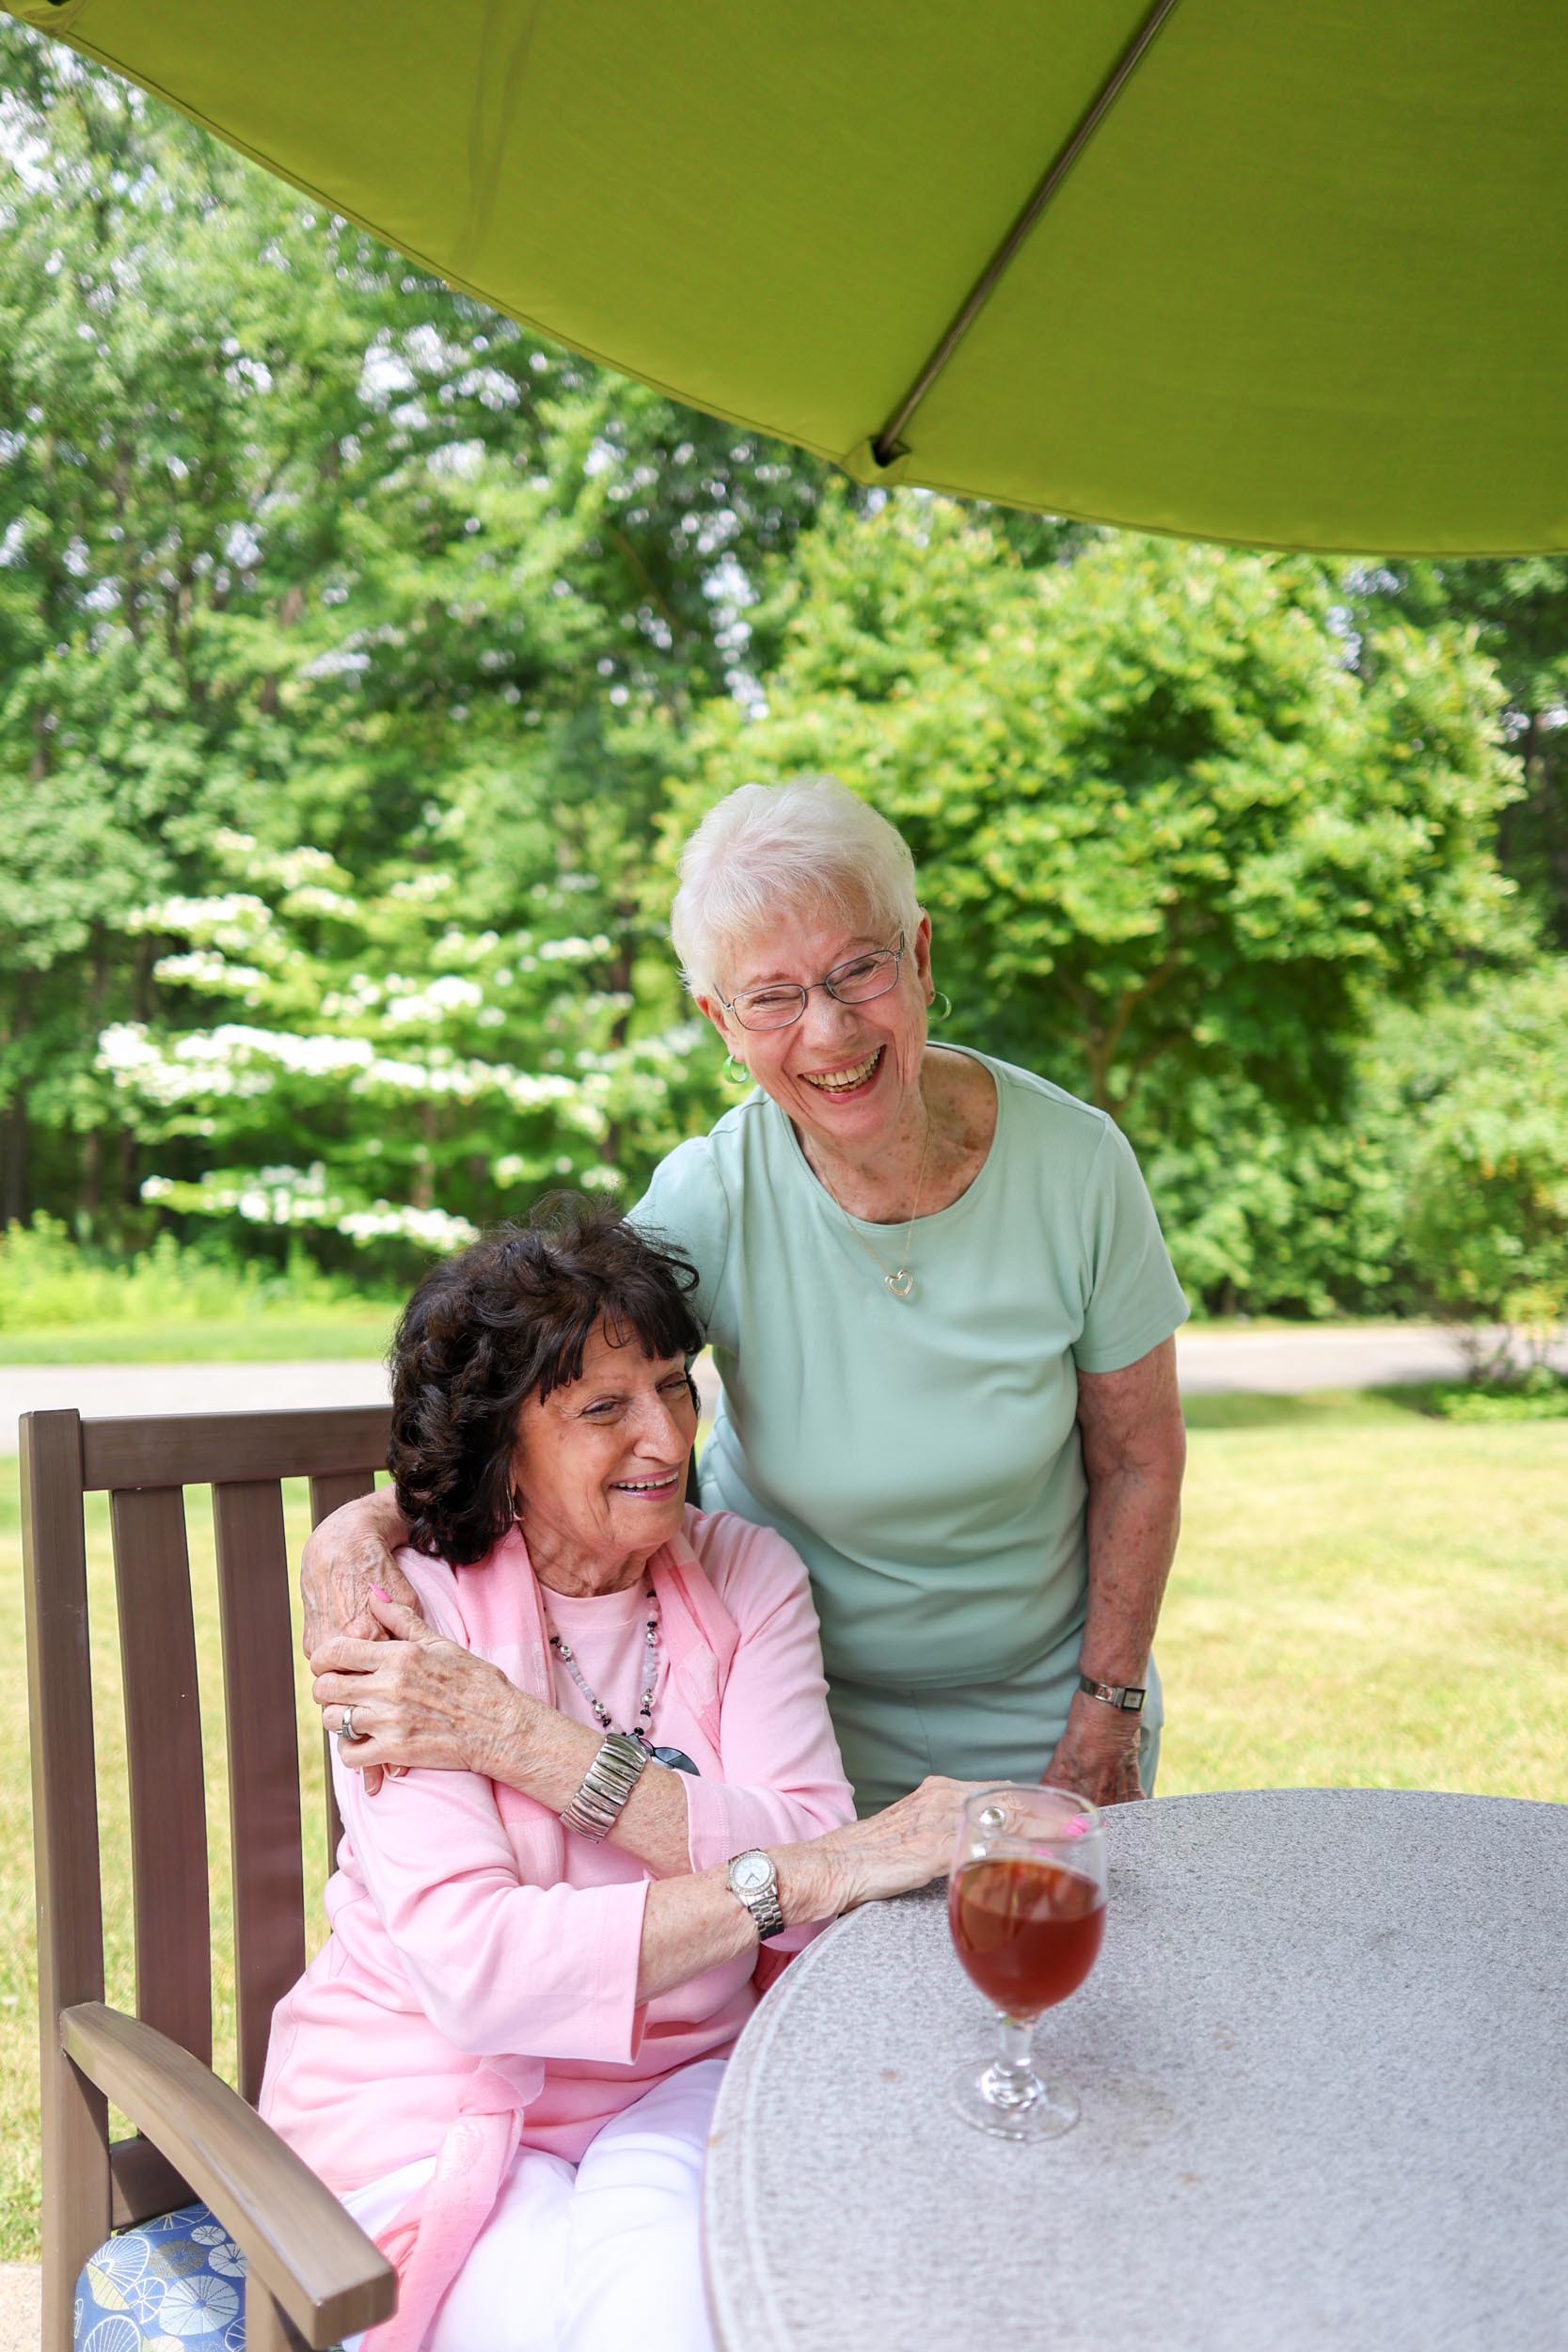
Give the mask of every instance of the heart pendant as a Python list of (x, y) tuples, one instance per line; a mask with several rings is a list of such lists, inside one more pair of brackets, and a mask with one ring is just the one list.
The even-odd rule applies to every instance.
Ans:
[(902, 1298), (907, 1298), (911, 1295), (914, 1285), (914, 1279), (908, 1269), (901, 1266), (895, 1272), (884, 1274), (885, 1285), (894, 1295)]

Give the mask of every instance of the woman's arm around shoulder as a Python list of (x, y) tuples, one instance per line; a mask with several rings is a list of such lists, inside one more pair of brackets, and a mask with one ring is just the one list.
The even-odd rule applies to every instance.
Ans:
[(347, 1502), (323, 1519), (308, 1538), (301, 1556), (300, 1583), (303, 1607), (302, 1646), (308, 1658), (334, 1634), (352, 1633), (363, 1639), (380, 1638), (381, 1629), (369, 1603), (377, 1586), (406, 1605), (416, 1605), (414, 1592), (393, 1556), (406, 1544), (409, 1529), (393, 1489), (388, 1486)]
[[(545, 1700), (517, 1688), (499, 1667), (470, 1651), (457, 1605), (454, 1579), (444, 1565), (402, 1553), (418, 1608), (376, 1597), (370, 1602), (379, 1639), (336, 1635), (312, 1655), (313, 1694), (335, 1732), (350, 1705), (358, 1737), (338, 1756), (343, 1772), (364, 1782), (366, 1796), (374, 1799), (384, 1773), (400, 1780), (410, 1769), (476, 1775), (515, 1788), (558, 1814), (572, 1801), (599, 1750), (600, 1736)], [(687, 1775), (650, 1763), (610, 1833), (611, 1842), (633, 1854), (659, 1878), (688, 1871)]]
[[(640, 1977), (648, 1881), (587, 1887), (533, 1883), (523, 1877), (490, 1780), (476, 1772), (414, 1769), (372, 1795), (340, 1742), (334, 1742), (333, 1777), (351, 1851), (349, 1866), (360, 1878), (420, 2007), (435, 2027), (457, 2048), (477, 2054), (505, 2052), (616, 2063), (634, 2057), (641, 2027)], [(422, 1598), (434, 1604), (445, 1629), (424, 1638), (465, 1657), (462, 1629), (433, 1580), (419, 1576)], [(497, 1672), (472, 1658), (475, 1670)]]

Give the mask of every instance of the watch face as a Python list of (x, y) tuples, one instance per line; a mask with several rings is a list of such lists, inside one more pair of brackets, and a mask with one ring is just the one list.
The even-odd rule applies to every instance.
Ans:
[(758, 1852), (749, 1852), (738, 1857), (732, 1865), (729, 1873), (732, 1884), (737, 1891), (747, 1894), (761, 1893), (769, 1887), (773, 1880), (772, 1867), (765, 1854)]

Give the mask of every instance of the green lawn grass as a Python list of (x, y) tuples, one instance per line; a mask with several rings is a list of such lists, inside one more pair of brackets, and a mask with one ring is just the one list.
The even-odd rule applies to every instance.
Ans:
[[(1161, 1794), (1224, 1788), (1335, 1784), (1418, 1787), (1568, 1801), (1568, 1600), (1561, 1574), (1562, 1496), (1568, 1491), (1568, 1422), (1463, 1426), (1421, 1417), (1393, 1396), (1195, 1398), (1185, 1532), (1159, 1642), (1169, 1718), (1161, 1762)], [(18, 1509), (14, 1464), (0, 1468), (0, 2259), (36, 2257), (38, 2222), (35, 1986)], [(110, 2000), (132, 2002), (125, 1819), (106, 1514), (96, 1498), (89, 1520), (94, 1660), (100, 1692), (101, 1842), (105, 1860)], [(209, 1831), (219, 1982), (218, 2064), (231, 2066), (232, 2017), (220, 1945), (228, 1930), (226, 1798), (222, 1779), (222, 1708), (210, 1522), (200, 1497), (190, 1513), (211, 1791)], [(308, 1781), (304, 1850), (311, 1884), (322, 1877), (321, 1749), (313, 1711), (302, 1709), (301, 1755)], [(291, 1540), (297, 1549), (305, 1526), (303, 1493), (290, 1495)]]
[(1392, 1391), (1382, 1396), (1218, 1397), (1190, 1400), (1191, 1453), (1182, 1542), (1158, 1644), (1170, 1721), (1162, 1745), (1161, 1793), (1259, 1786), (1356, 1785), (1425, 1788), (1568, 1801), (1568, 1590), (1562, 1575), (1563, 1495), (1568, 1494), (1568, 1422), (1459, 1424), (1420, 1416)]
[(274, 1361), (381, 1358), (387, 1351), (398, 1308), (394, 1303), (344, 1301), (341, 1304), (264, 1307), (243, 1316), (147, 1322), (125, 1319), (40, 1327), (0, 1327), (0, 1363), (72, 1364), (76, 1363)]

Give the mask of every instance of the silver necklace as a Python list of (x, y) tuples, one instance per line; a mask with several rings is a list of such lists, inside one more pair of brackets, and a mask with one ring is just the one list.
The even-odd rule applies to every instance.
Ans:
[[(654, 1689), (657, 1673), (659, 1634), (657, 1603), (651, 1581), (644, 1591), (650, 1613), (645, 1622), (645, 1652), (641, 1698), (636, 1722), (628, 1727), (630, 1735), (647, 1744), (646, 1734), (651, 1723)], [(609, 1710), (589, 1684), (578, 1663), (571, 1646), (550, 1627), (548, 1636), (551, 1648), (566, 1667), (576, 1686), (588, 1704), (602, 1731), (609, 1732), (614, 1728)]]
[(911, 1214), (904, 1233), (899, 1263), (891, 1273), (860, 1231), (858, 1226), (824, 1179), (824, 1187), (845, 1216), (849, 1232), (878, 1266), (886, 1288), (894, 1296), (907, 1300), (914, 1295), (915, 1281), (907, 1263), (914, 1223), (918, 1216), (934, 1121), (928, 1113), (927, 1130)]
[[(698, 1768), (687, 1753), (673, 1747), (653, 1745), (649, 1740), (659, 1650), (659, 1614), (656, 1595), (651, 1581), (644, 1590), (649, 1611), (645, 1623), (645, 1651), (641, 1697), (635, 1723), (629, 1728), (629, 1736), (638, 1740), (655, 1760), (670, 1768), (697, 1775)], [(609, 1733), (614, 1728), (609, 1710), (588, 1682), (570, 1645), (549, 1626), (548, 1637), (551, 1649), (566, 1668), (602, 1731)]]

